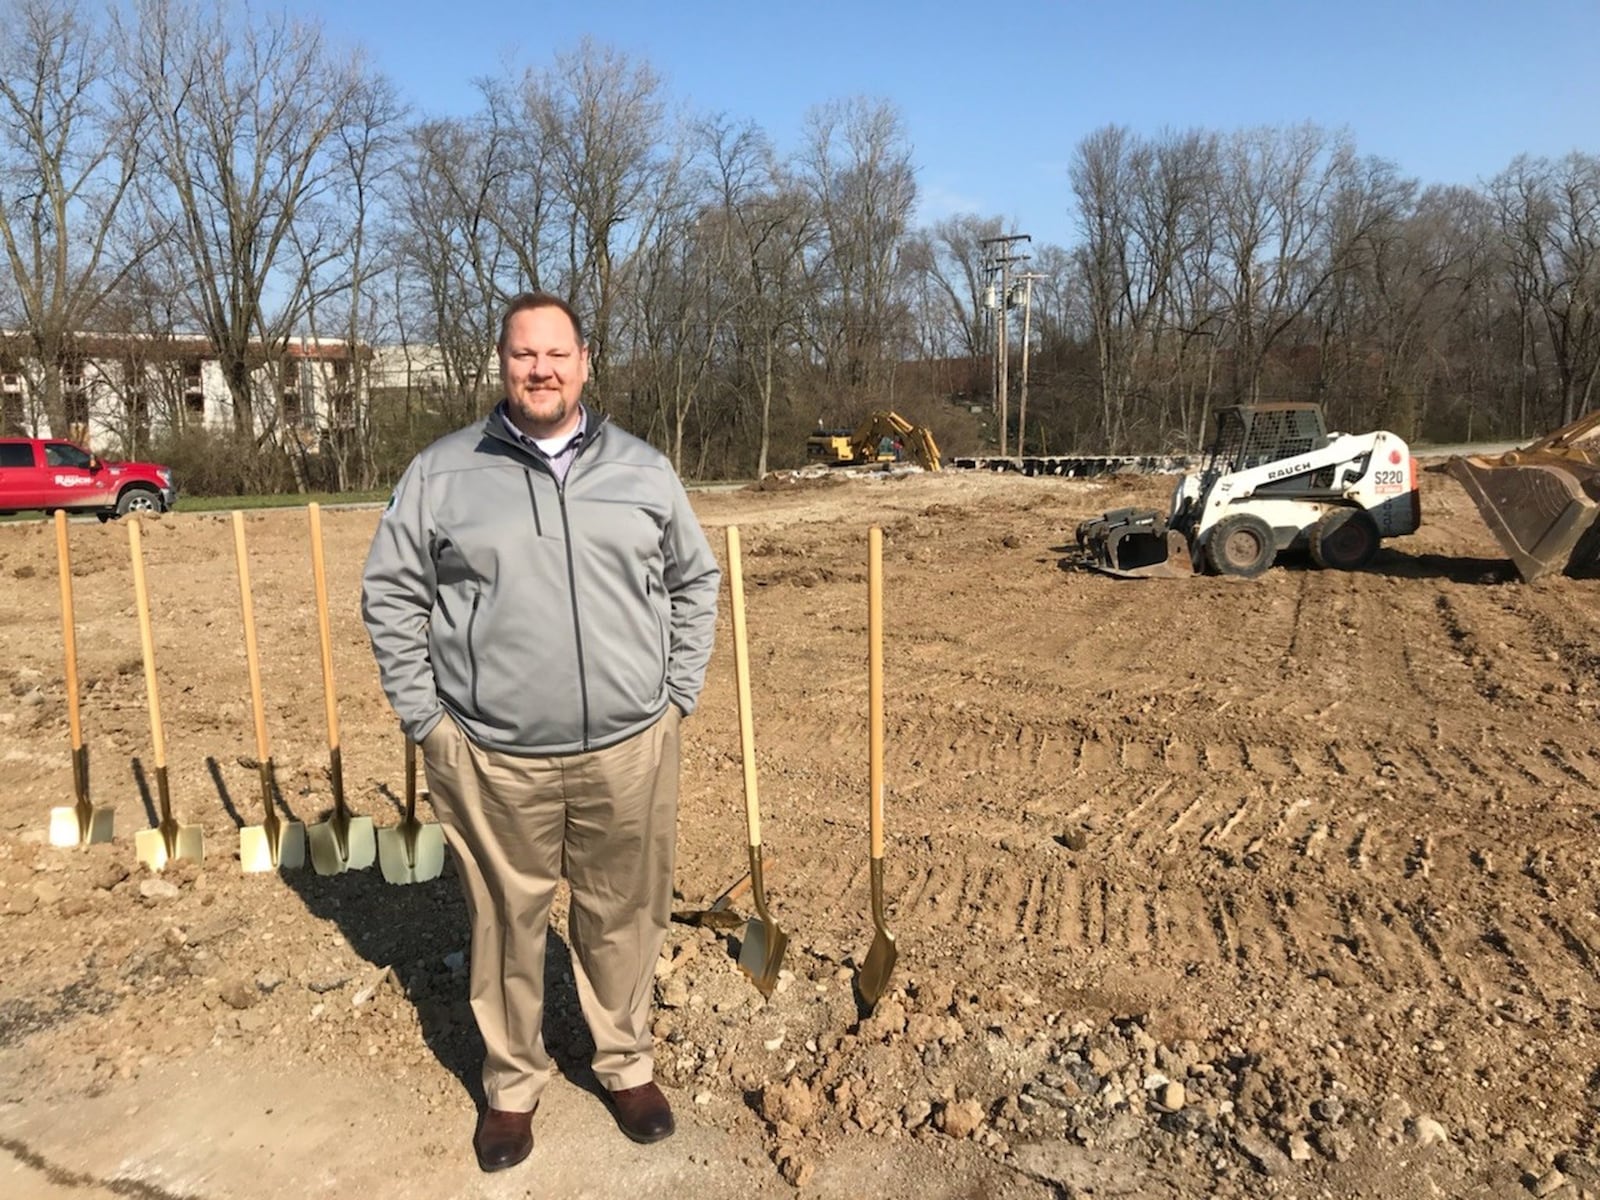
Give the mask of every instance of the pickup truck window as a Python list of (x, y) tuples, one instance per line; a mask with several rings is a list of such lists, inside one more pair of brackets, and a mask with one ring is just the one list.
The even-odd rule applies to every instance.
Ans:
[(19, 443), (2, 443), (0, 447), (0, 467), (26, 467), (30, 468), (34, 466), (33, 450), (31, 444)]
[(66, 443), (48, 443), (46, 447), (46, 465), (52, 467), (75, 467), (88, 469), (90, 465), (90, 455), (76, 446)]

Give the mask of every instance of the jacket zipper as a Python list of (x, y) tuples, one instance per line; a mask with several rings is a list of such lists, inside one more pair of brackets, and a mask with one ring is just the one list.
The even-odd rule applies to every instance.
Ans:
[[(582, 626), (576, 592), (576, 580), (572, 546), (572, 539), (565, 497), (565, 481), (556, 481), (566, 550), (570, 601), (572, 609), (575, 643), (577, 653), (582, 713), (582, 749), (587, 752), (590, 746), (590, 721)], [(569, 464), (568, 476), (576, 463)]]
[[(590, 749), (590, 720), (586, 669), (583, 648), (582, 626), (577, 598), (576, 576), (569, 517), (565, 499), (566, 480), (570, 479), (584, 450), (597, 437), (600, 427), (598, 423), (577, 450), (568, 466), (566, 479), (558, 478), (549, 464), (535, 459), (556, 485), (566, 552), (569, 592), (573, 618), (575, 648), (577, 656), (582, 714), (582, 750), (586, 752)], [(530, 475), (526, 479), (537, 528), (539, 524), (538, 508)], [(492, 435), (507, 441), (496, 432)]]

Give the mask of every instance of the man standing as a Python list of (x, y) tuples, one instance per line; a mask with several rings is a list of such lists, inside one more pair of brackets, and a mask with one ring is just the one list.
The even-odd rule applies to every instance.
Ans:
[(488, 418), (438, 440), (410, 463), (376, 532), (364, 573), (363, 610), (384, 688), (406, 734), (422, 747), (432, 799), (462, 880), (471, 922), (471, 1004), (487, 1050), (482, 1076), (488, 1104), (473, 1140), (486, 1172), (513, 1166), (532, 1152), (531, 1118), (553, 1068), (542, 1039), (545, 946), (550, 903), (563, 870), (571, 886), (569, 937), (579, 999), (596, 1048), (592, 1065), (624, 1134), (642, 1143), (673, 1133), (671, 1107), (654, 1081), (650, 1008), (654, 968), (670, 919), (679, 764), (679, 722), (696, 706), (712, 644), (720, 571), (675, 472), (662, 454), (581, 405), (589, 354), (576, 313), (555, 296), (534, 292), (513, 298), (502, 321), (498, 350), (505, 397)]

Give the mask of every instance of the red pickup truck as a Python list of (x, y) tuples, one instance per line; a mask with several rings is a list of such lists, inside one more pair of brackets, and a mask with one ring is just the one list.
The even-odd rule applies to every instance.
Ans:
[(177, 498), (170, 469), (163, 465), (139, 462), (115, 462), (103, 460), (69, 441), (0, 436), (0, 516), (28, 510), (61, 510), (97, 514), (102, 521), (131, 512), (159, 512), (171, 509)]

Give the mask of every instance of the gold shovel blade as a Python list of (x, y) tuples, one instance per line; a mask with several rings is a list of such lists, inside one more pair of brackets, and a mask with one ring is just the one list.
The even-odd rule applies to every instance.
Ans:
[(745, 928), (738, 963), (764, 997), (769, 996), (776, 985), (788, 939), (786, 933), (773, 921), (764, 922), (758, 917), (751, 917)]
[(402, 885), (425, 882), (439, 877), (443, 870), (446, 847), (442, 827), (436, 823), (413, 823), (411, 831), (412, 844), (408, 846), (408, 829), (403, 825), (377, 831), (377, 853), (383, 877), (391, 884)]
[(195, 825), (181, 825), (176, 827), (170, 852), (166, 834), (163, 829), (159, 827), (138, 831), (135, 835), (136, 857), (141, 864), (154, 871), (162, 871), (171, 858), (186, 859), (199, 863), (204, 859), (204, 833), (202, 827)]
[(898, 951), (893, 934), (884, 929), (879, 928), (858, 975), (857, 987), (863, 1004), (870, 1013), (887, 989), (898, 955)]
[(317, 873), (323, 875), (337, 874), (347, 870), (361, 870), (372, 866), (377, 854), (376, 832), (372, 819), (365, 816), (348, 817), (345, 841), (346, 854), (341, 854), (336, 820), (332, 819), (309, 826), (307, 832), (312, 862)]
[(306, 847), (306, 829), (302, 822), (293, 821), (280, 823), (275, 839), (264, 826), (250, 826), (240, 829), (240, 861), (243, 873), (262, 873), (285, 869), (300, 869), (305, 865)]
[(113, 840), (114, 810), (108, 807), (93, 808), (89, 814), (88, 826), (85, 830), (77, 806), (63, 806), (50, 809), (48, 839), (50, 846), (67, 847), (108, 842)]

